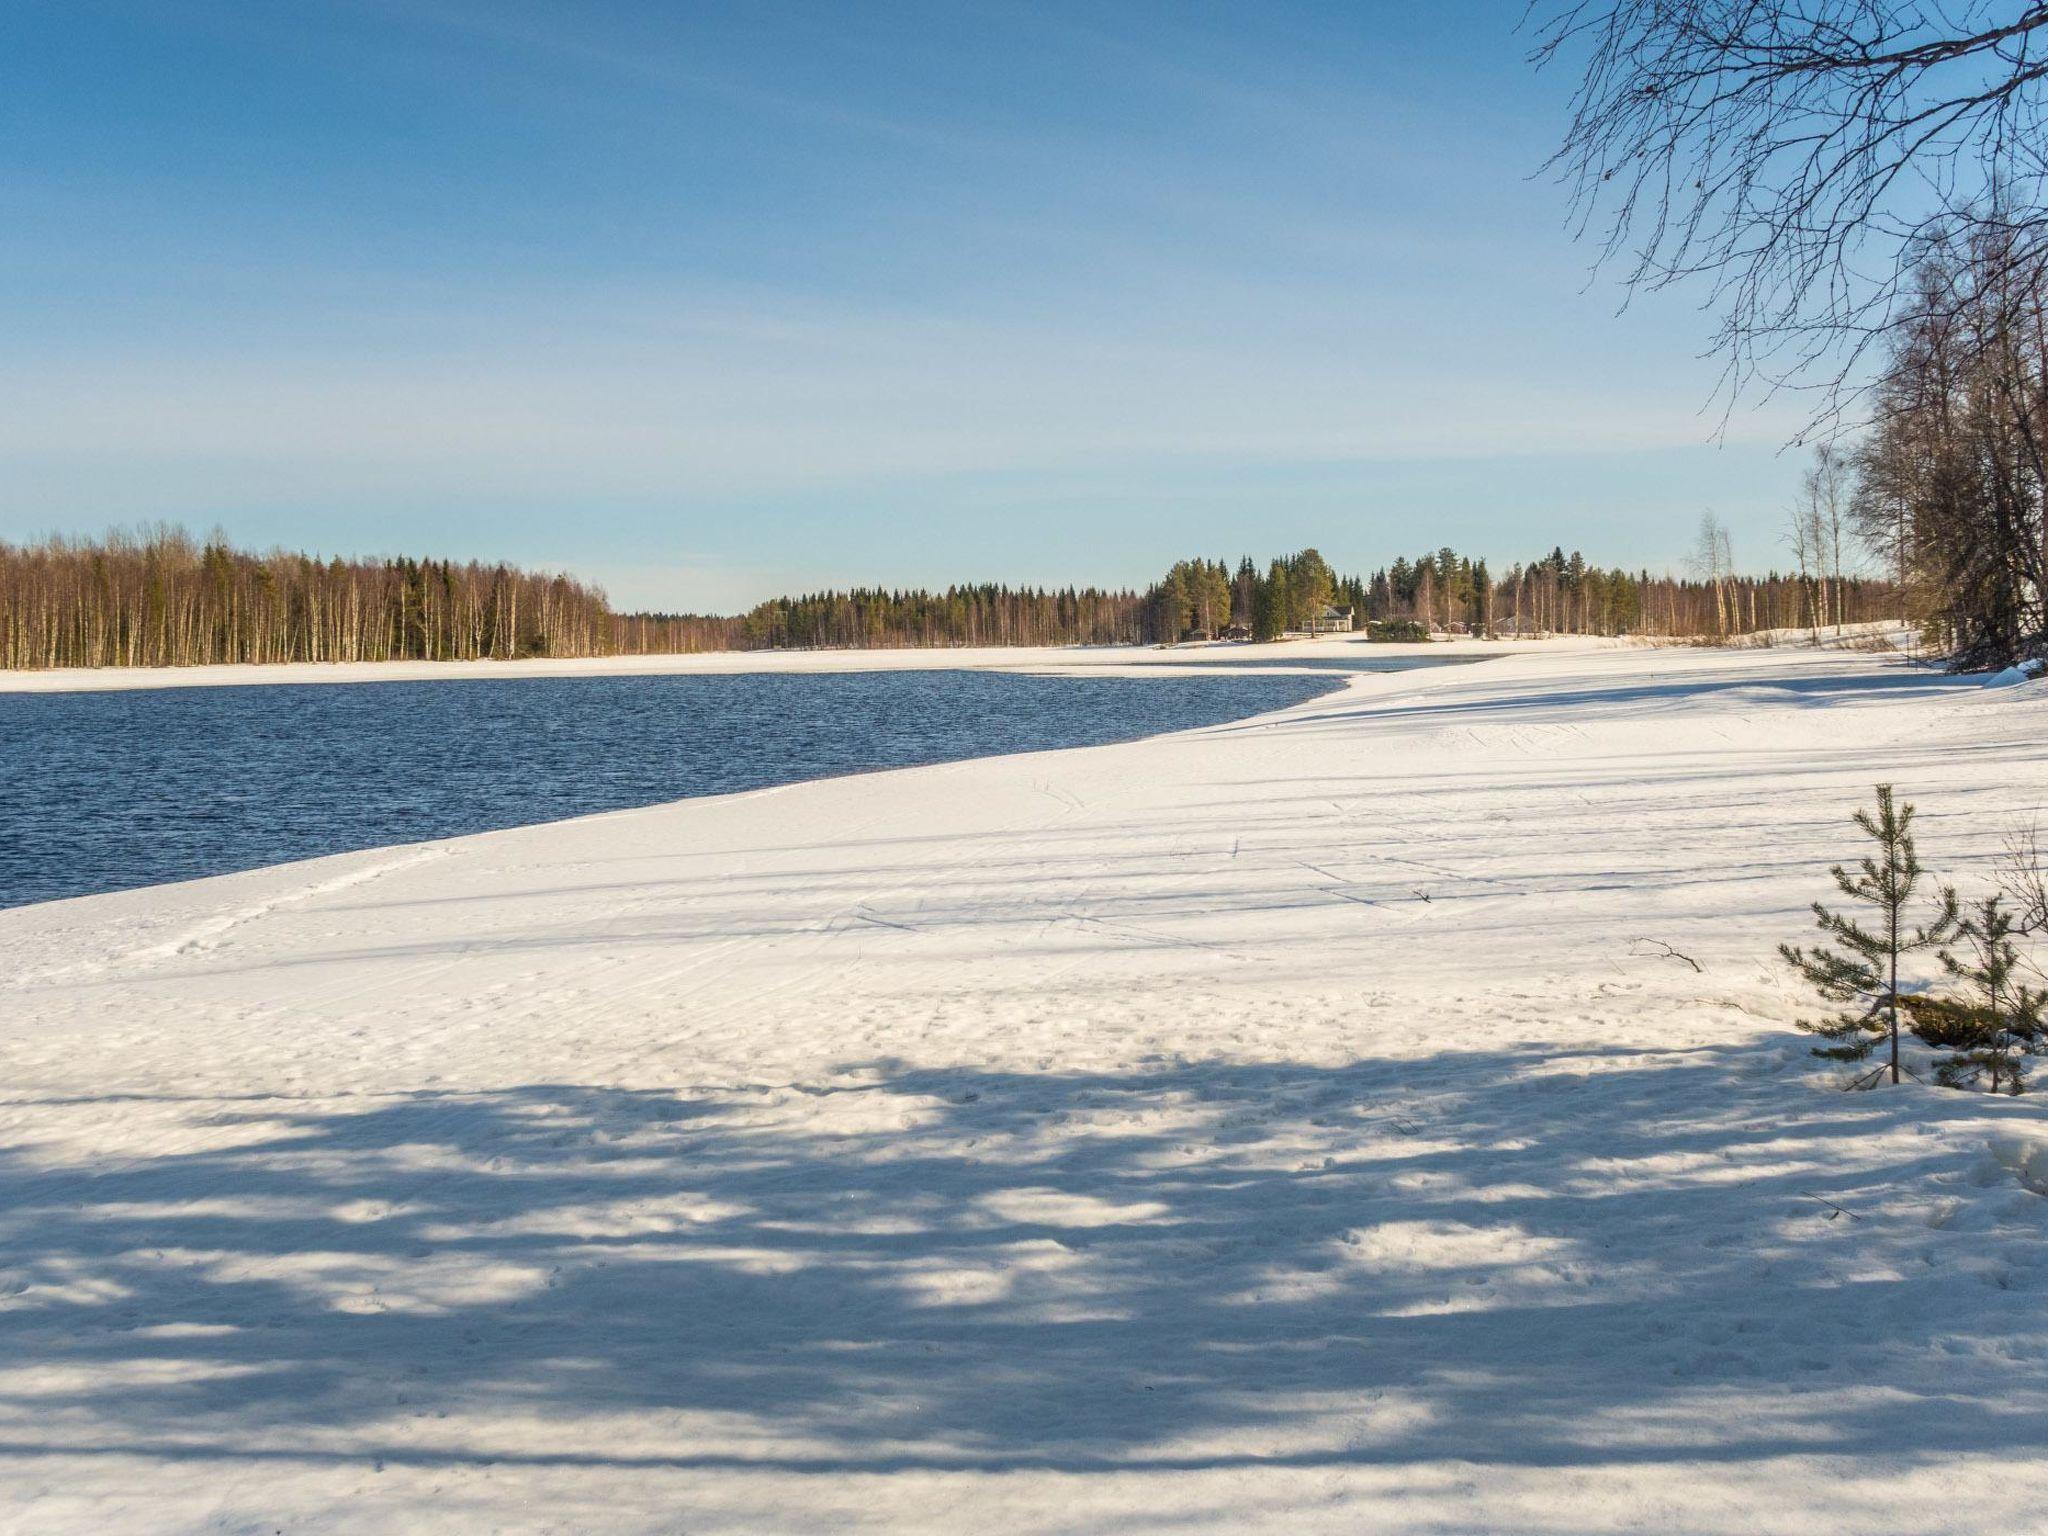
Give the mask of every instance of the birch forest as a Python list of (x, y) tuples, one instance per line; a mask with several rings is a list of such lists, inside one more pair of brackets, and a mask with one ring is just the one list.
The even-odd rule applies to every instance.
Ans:
[(0, 668), (31, 668), (572, 657), (766, 648), (1135, 643), (1146, 639), (1144, 593), (1024, 590), (991, 585), (955, 587), (942, 593), (860, 590), (776, 599), (739, 616), (615, 613), (601, 590), (567, 575), (433, 559), (323, 559), (284, 551), (257, 555), (168, 527), (89, 542), (57, 539), (26, 547), (0, 542)]
[(424, 560), (327, 560), (282, 552), (256, 557), (215, 540), (202, 544), (176, 529), (90, 541), (52, 540), (29, 548), (0, 544), (0, 667), (37, 668), (595, 655), (616, 648), (618, 626), (600, 591), (567, 576), (531, 573), (500, 565)]

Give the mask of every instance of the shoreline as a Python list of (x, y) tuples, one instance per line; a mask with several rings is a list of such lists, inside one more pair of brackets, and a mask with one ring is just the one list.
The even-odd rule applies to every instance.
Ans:
[[(825, 768), (774, 782), (664, 796), (634, 804), (593, 806), (475, 830), (425, 834), (399, 843), (375, 843), (178, 878), (18, 902), (0, 901), (0, 914), (67, 902), (160, 891), (182, 886), (294, 868), (355, 855), (385, 854), (472, 837), (564, 825), (603, 816), (652, 810), (679, 804), (777, 792), (809, 784), (981, 762), (996, 759), (1125, 746), (1200, 735), (1273, 718), (1341, 694), (1360, 679), (1405, 676), (1404, 672), (1347, 674), (1329, 668), (1211, 668), (1107, 668), (1063, 670), (1043, 667), (973, 669), (1049, 679), (1099, 678), (1123, 680), (1209, 678), (1286, 679), (1319, 685), (1310, 695), (1229, 718), (1148, 731), (1104, 741), (1018, 746), (939, 757), (925, 762), (887, 763)], [(773, 668), (765, 672), (672, 674), (710, 676), (778, 675)], [(793, 675), (843, 675), (812, 670)], [(1487, 658), (1460, 659), (1459, 665), (1474, 664)]]
[(1179, 646), (887, 648), (860, 650), (772, 650), (500, 661), (403, 661), (208, 665), (188, 668), (84, 668), (0, 672), (0, 695), (199, 687), (782, 672), (851, 672), (901, 670), (1040, 670), (1074, 674), (1137, 675), (1156, 667), (1229, 670), (1255, 659), (1263, 669), (1283, 667), (1288, 661), (1407, 656), (1502, 656), (1547, 650), (1613, 647), (1626, 643), (1585, 636), (1536, 641), (1483, 641), (1463, 639), (1417, 644), (1372, 643), (1361, 639), (1322, 638), (1261, 645), (1217, 641)]
[(1966, 1489), (1973, 1529), (2022, 1529), (2047, 1497), (2048, 1362), (2013, 1305), (2048, 1268), (2048, 1203), (2020, 1182), (2048, 1127), (2040, 1102), (1915, 1088), (1843, 1098), (1791, 1023), (1813, 1009), (1770, 955), (1805, 933), (1877, 776), (1919, 803), (1922, 859), (1972, 889), (2048, 783), (2048, 681), (1999, 688), (1853, 652), (1562, 647), (1542, 641), (1493, 665), (1371, 675), (1284, 710), (1162, 737), (816, 780), (0, 912), (0, 1143), (11, 1148), (0, 1262), (17, 1417), (0, 1483), (0, 1522), (54, 1533), (257, 1523), (452, 1532), (532, 1524), (947, 1533), (969, 1522), (1034, 1534), (1146, 1520), (1192, 1533), (1618, 1530), (1730, 1507), (1750, 1526), (1852, 1536), (1947, 1528)]

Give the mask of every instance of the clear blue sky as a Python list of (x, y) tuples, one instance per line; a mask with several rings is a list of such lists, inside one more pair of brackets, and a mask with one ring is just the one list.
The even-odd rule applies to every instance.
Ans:
[(1092, 3), (416, 0), (9, 0), (0, 16), (0, 538), (165, 519), (327, 553), (426, 552), (557, 564), (602, 581), (624, 605), (725, 610), (791, 587), (960, 580), (1141, 583), (1183, 553), (1268, 555), (1312, 543), (1347, 570), (1447, 542), (1506, 563), (1563, 542), (1604, 563), (1665, 565), (1681, 559), (1704, 508), (1729, 521), (1744, 566), (1783, 560), (1777, 529), (1797, 476), (1791, 404), (1738, 413), (1720, 441), (1698, 294), (1629, 308), (1570, 240), (1560, 190), (1535, 174), (1558, 133), (1569, 80), (1527, 70), (1520, 4), (1145, 0)]

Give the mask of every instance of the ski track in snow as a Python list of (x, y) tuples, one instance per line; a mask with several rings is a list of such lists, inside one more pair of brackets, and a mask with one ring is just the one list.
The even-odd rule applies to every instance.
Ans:
[(383, 859), (326, 880), (318, 881), (276, 897), (204, 920), (182, 935), (123, 957), (121, 963), (203, 954), (218, 947), (234, 929), (288, 907), (353, 888), (446, 853), (446, 848), (432, 847), (395, 858)]
[(445, 854), (446, 847), (429, 846), (390, 857), (353, 854), (334, 856), (357, 865), (343, 874), (286, 889), (255, 903), (202, 918), (168, 939), (150, 943), (123, 953), (39, 971), (22, 972), (13, 977), (14, 985), (23, 986), (70, 979), (162, 959), (203, 955), (219, 947), (235, 929), (281, 910), (356, 887)]
[(2048, 681), (1991, 689), (1856, 653), (1604, 649), (1558, 643), (1473, 668), (1374, 678), (1268, 718), (1146, 742), (832, 780), (0, 913), (0, 1530), (32, 1532), (1246, 1532), (2016, 1532), (2037, 1529), (2048, 1484), (2048, 1122), (2036, 1103), (1933, 1091), (1838, 1095), (1789, 1022), (1810, 1007), (1770, 958), (1856, 845), (1846, 817), (1881, 776), (1920, 804), (1922, 855), (1944, 877), (1980, 886), (2009, 826), (2048, 800)]

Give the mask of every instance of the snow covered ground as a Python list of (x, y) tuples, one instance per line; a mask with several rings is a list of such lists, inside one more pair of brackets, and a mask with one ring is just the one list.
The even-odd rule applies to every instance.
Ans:
[(1553, 646), (1470, 667), (1371, 678), (1278, 716), (1147, 742), (829, 781), (0, 913), (0, 1528), (23, 1531), (396, 1532), (2016, 1532), (2042, 1530), (2048, 1498), (2048, 1118), (2036, 1104), (1926, 1090), (1836, 1094), (1788, 1025), (1804, 1004), (1769, 955), (1855, 844), (1845, 817), (1880, 777), (1920, 803), (1923, 856), (1965, 885), (1981, 883), (2010, 821), (2048, 800), (2048, 681), (1990, 689), (1870, 655)]
[(1296, 638), (1273, 646), (1215, 642), (1167, 646), (957, 647), (709, 652), (508, 661), (403, 661), (210, 665), (176, 668), (79, 668), (0, 672), (0, 694), (126, 690), (143, 688), (556, 677), (751, 673), (762, 671), (820, 672), (968, 669), (1122, 675), (1157, 666), (1197, 670), (1255, 665), (1262, 669), (1306, 661), (1314, 665), (1334, 659), (1381, 661), (1404, 656), (1438, 660), (1492, 657), (1527, 648), (1534, 642), (1486, 642), (1464, 639), (1418, 644), (1376, 644), (1359, 638)]

